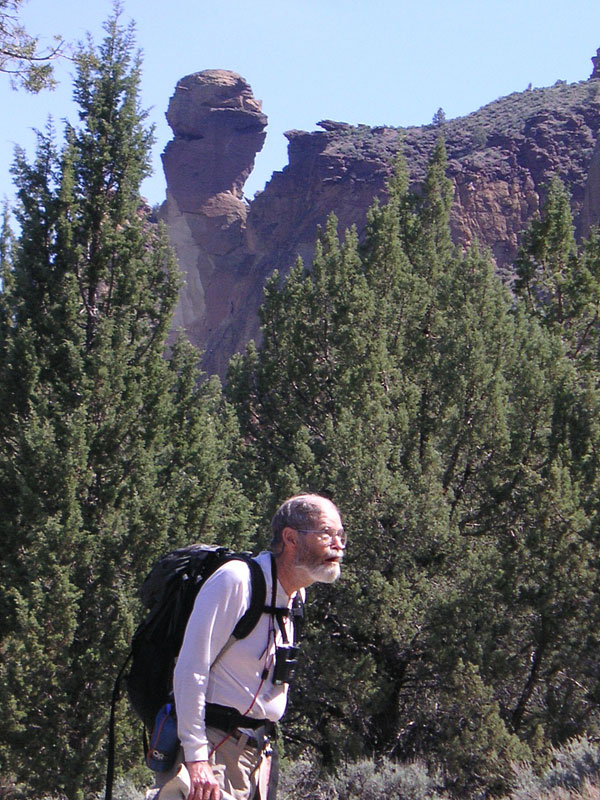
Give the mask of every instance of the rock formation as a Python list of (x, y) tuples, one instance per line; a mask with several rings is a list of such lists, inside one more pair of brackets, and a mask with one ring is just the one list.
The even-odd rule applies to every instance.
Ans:
[(595, 79), (600, 78), (600, 48), (596, 51), (596, 55), (592, 57), (593, 69), (590, 79)]
[(334, 210), (342, 229), (356, 223), (360, 232), (373, 197), (383, 195), (399, 147), (407, 160), (412, 187), (418, 190), (437, 137), (443, 132), (448, 153), (448, 172), (455, 190), (451, 221), (454, 242), (465, 245), (476, 239), (491, 250), (501, 275), (509, 277), (520, 233), (543, 203), (544, 185), (551, 175), (558, 175), (570, 188), (578, 231), (585, 232), (600, 219), (600, 147), (596, 147), (600, 125), (600, 87), (595, 62), (591, 80), (569, 85), (560, 81), (550, 88), (529, 90), (502, 98), (463, 118), (407, 129), (359, 126), (324, 119), (316, 132), (288, 131), (289, 162), (248, 205), (241, 198), (242, 187), (263, 142), (266, 120), (248, 85), (240, 76), (222, 70), (201, 72), (180, 81), (166, 113), (175, 134), (163, 156), (168, 188), (163, 213), (187, 281), (176, 320), (204, 352), (204, 369), (224, 375), (230, 356), (259, 334), (257, 313), (265, 279), (276, 268), (285, 274), (299, 254), (310, 264), (317, 226)]
[(185, 282), (174, 320), (175, 328), (183, 328), (192, 342), (202, 348), (224, 328), (226, 340), (220, 345), (225, 352), (232, 352), (238, 341), (227, 340), (227, 327), (230, 316), (246, 301), (247, 285), (245, 231), (248, 206), (242, 198), (243, 186), (254, 165), (254, 160), (264, 143), (267, 119), (246, 81), (235, 73), (223, 70), (208, 70), (184, 77), (177, 85), (168, 107), (167, 119), (174, 133), (162, 156), (167, 185), (167, 197), (160, 214), (166, 222)]

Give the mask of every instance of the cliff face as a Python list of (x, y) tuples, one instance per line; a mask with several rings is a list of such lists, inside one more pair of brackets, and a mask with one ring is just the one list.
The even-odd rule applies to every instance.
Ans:
[(600, 219), (600, 145), (596, 146), (600, 124), (600, 81), (595, 71), (589, 81), (526, 91), (497, 100), (469, 116), (419, 128), (355, 127), (334, 121), (319, 122), (320, 132), (288, 131), (289, 166), (274, 174), (264, 190), (249, 205), (240, 198), (243, 186), (263, 142), (266, 120), (248, 85), (240, 76), (224, 71), (209, 71), (186, 77), (178, 85), (166, 115), (175, 135), (163, 157), (168, 189), (163, 211), (186, 280), (176, 322), (204, 352), (204, 369), (224, 375), (230, 356), (259, 334), (257, 313), (265, 280), (275, 268), (286, 274), (298, 254), (310, 263), (317, 225), (322, 225), (331, 211), (336, 212), (341, 230), (355, 223), (360, 231), (374, 196), (382, 196), (399, 147), (407, 160), (412, 186), (418, 190), (437, 137), (443, 132), (449, 159), (448, 174), (455, 186), (451, 224), (455, 243), (466, 244), (476, 239), (491, 250), (501, 275), (508, 276), (518, 247), (518, 236), (543, 203), (544, 184), (553, 173), (569, 186), (578, 233), (584, 233)]
[(168, 106), (167, 119), (174, 133), (162, 156), (167, 185), (167, 197), (160, 214), (166, 222), (185, 282), (175, 316), (174, 327), (184, 329), (192, 342), (204, 350), (216, 331), (222, 331), (218, 369), (209, 364), (209, 372), (221, 370), (243, 335), (239, 312), (232, 327), (228, 325), (233, 310), (243, 308), (248, 291), (249, 272), (247, 268), (246, 223), (248, 207), (243, 198), (243, 186), (253, 167), (255, 157), (264, 143), (266, 118), (246, 81), (237, 74), (222, 70), (209, 70), (183, 78), (178, 84)]

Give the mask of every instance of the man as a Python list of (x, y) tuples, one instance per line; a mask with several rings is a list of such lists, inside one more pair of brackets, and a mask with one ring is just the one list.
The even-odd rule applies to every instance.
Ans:
[(159, 795), (159, 800), (169, 800), (187, 795), (188, 800), (253, 800), (258, 787), (262, 800), (266, 800), (268, 738), (276, 722), (284, 714), (288, 688), (286, 656), (293, 641), (293, 627), (290, 615), (275, 613), (275, 608), (291, 610), (295, 596), (314, 582), (334, 582), (339, 576), (346, 540), (338, 510), (332, 502), (318, 495), (306, 494), (290, 498), (279, 507), (271, 523), (271, 550), (256, 557), (265, 575), (267, 608), (250, 634), (241, 640), (230, 637), (234, 627), (250, 605), (250, 573), (247, 564), (239, 560), (230, 561), (218, 570), (203, 584), (190, 617), (174, 674), (174, 690), (179, 736), (183, 752), (183, 764), (175, 778), (165, 784)]

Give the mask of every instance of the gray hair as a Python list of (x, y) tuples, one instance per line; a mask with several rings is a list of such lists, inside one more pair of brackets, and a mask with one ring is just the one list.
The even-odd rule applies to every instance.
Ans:
[(276, 510), (271, 522), (271, 537), (270, 549), (274, 552), (280, 549), (282, 542), (282, 532), (287, 526), (296, 530), (312, 530), (319, 524), (322, 512), (322, 507), (313, 501), (317, 495), (303, 494), (288, 499)]

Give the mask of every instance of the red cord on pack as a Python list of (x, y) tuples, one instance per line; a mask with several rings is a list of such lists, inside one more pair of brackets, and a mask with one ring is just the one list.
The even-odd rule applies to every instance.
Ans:
[[(275, 629), (273, 621), (273, 616), (271, 616), (269, 627), (269, 631), (267, 645), (264, 652), (265, 658), (265, 663), (259, 684), (250, 704), (242, 716), (247, 716), (255, 704), (262, 688), (267, 678), (273, 662), (274, 656), (270, 651), (271, 637), (273, 637), (273, 644), (275, 644)], [(209, 751), (209, 759), (224, 743), (230, 739), (234, 731), (232, 731), (219, 742)]]

